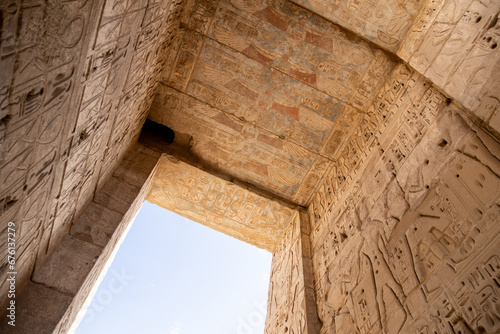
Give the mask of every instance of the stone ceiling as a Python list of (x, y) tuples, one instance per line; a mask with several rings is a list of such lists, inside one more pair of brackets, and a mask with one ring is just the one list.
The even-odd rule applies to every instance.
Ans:
[(350, 124), (354, 123), (369, 105), (378, 89), (396, 64), (388, 54), (351, 33), (308, 11), (287, 1), (276, 1), (272, 3), (221, 0), (218, 4), (214, 1), (198, 3), (177, 36), (178, 52), (172, 55), (171, 67), (166, 68), (149, 116), (151, 120), (166, 125), (177, 132), (191, 135), (193, 139), (192, 152), (207, 164), (240, 179), (300, 205), (307, 205), (322, 178), (338, 156), (338, 148), (345, 139)]
[[(419, 1), (336, 1), (232, 0), (208, 1), (189, 1), (184, 12), (180, 29), (176, 37), (149, 115), (151, 120), (193, 137), (191, 151), (203, 164), (299, 205), (308, 206), (327, 172), (335, 168), (333, 163), (361, 154), (363, 147), (347, 149), (345, 144), (379, 132), (380, 121), (369, 120), (370, 116), (385, 106), (379, 97), (385, 94), (396, 96), (396, 92), (390, 92), (391, 86), (407, 80), (414, 71), (400, 64), (411, 63), (420, 72), (441, 83), (439, 87), (448, 87), (446, 78), (455, 78), (457, 73), (468, 72), (469, 78), (456, 78), (455, 83), (471, 80), (480, 83), (472, 88), (453, 84), (448, 91), (468, 107), (478, 107), (480, 100), (477, 95), (488, 89), (481, 80), (473, 80), (471, 69), (461, 69), (466, 53), (449, 53), (449, 44), (457, 43), (451, 30), (435, 30), (438, 24), (456, 24), (463, 36), (469, 30), (476, 34), (488, 28), (498, 4), (471, 4), (471, 9), (461, 18), (452, 13), (463, 11), (451, 2)], [(468, 18), (467, 14), (476, 18), (468, 20), (469, 28), (458, 24)], [(346, 173), (336, 176), (345, 178), (350, 174), (349, 167)], [(432, 45), (440, 46), (443, 50), (437, 53)], [(436, 75), (437, 67), (442, 67), (443, 74)], [(470, 47), (471, 41), (467, 40), (463, 45)], [(443, 68), (444, 58), (448, 66)]]

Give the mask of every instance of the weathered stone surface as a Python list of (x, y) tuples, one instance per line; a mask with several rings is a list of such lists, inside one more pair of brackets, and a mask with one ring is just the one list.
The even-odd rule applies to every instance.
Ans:
[[(87, 242), (81, 241), (71, 236), (67, 236), (51, 257), (33, 279), (34, 282), (46, 285), (57, 290), (71, 295), (75, 295), (98, 258), (102, 251), (102, 248)], [(60, 274), (64, 271), (64, 275)]]
[(51, 334), (53, 329), (57, 324), (70, 304), (72, 297), (69, 295), (37, 283), (29, 282), (25, 290), (18, 298), (19, 302), (16, 306), (16, 318), (15, 327), (9, 325), (4, 321), (0, 322), (0, 329), (2, 333), (25, 334), (30, 333)]
[[(172, 37), (179, 23), (180, 3), (172, 0), (156, 1), (25, 1), (3, 1), (0, 5), (1, 29), (0, 56), (0, 230), (5, 231), (8, 221), (15, 221), (18, 232), (18, 286), (22, 287), (35, 269), (41, 266), (68, 233), (72, 221), (92, 199), (98, 186), (102, 186), (112, 173), (131, 144), (136, 140), (152, 100), (158, 74), (162, 67)], [(5, 305), (5, 273), (7, 257), (2, 256), (0, 262), (0, 305)]]
[(304, 199), (309, 197), (316, 184), (304, 189), (300, 188), (304, 178), (313, 175), (315, 182), (321, 175), (321, 171), (325, 171), (331, 161), (301, 147), (295, 143), (282, 139), (277, 135), (256, 125), (250, 124), (233, 115), (224, 112), (189, 96), (168, 88), (160, 89), (159, 94), (153, 104), (161, 106), (167, 103), (172, 106), (167, 114), (163, 108), (153, 108), (150, 117), (153, 121), (164, 124), (181, 133), (193, 134), (193, 145), (191, 149), (194, 154), (220, 170), (235, 175), (240, 179), (255, 184), (257, 180), (271, 192), (278, 194), (285, 198), (292, 198), (300, 193)]
[(500, 37), (498, 14), (500, 10), (500, 4), (496, 1), (483, 1), (469, 0), (460, 2), (445, 0), (440, 1), (430, 1), (422, 12), (421, 18), (415, 23), (398, 53), (404, 60), (409, 62), (415, 69), (424, 75), (472, 111), (476, 110), (476, 114), (498, 131), (498, 125), (491, 119), (498, 105), (499, 52), (497, 47)]
[(259, 247), (272, 251), (276, 248), (287, 228), (299, 213), (294, 210), (255, 194), (246, 189), (212, 175), (165, 155), (161, 159), (157, 167), (153, 183), (147, 198), (149, 202), (159, 205), (171, 211), (231, 236)]
[[(16, 285), (20, 294), (20, 332), (67, 332), (149, 189), (145, 187), (162, 151), (166, 152), (148, 197), (158, 204), (218, 230), (274, 252), (266, 333), (440, 333), (499, 332), (499, 267), (500, 111), (499, 20), (500, 2), (489, 0), (373, 0), (297, 1), (271, 0), (37, 1), (10, 0), (0, 3), (0, 252), (7, 249), (8, 222), (16, 223)], [(147, 116), (177, 134), (172, 145), (149, 142), (149, 148), (134, 146)], [(7, 256), (0, 257), (0, 308), (7, 302)], [(92, 269), (86, 260), (103, 248)], [(146, 126), (142, 138), (155, 138)]]
[[(86, 208), (85, 214), (75, 220), (70, 230), (70, 235), (81, 240), (103, 247), (108, 243), (113, 232), (121, 221), (123, 215), (128, 209), (129, 203), (135, 199), (138, 189), (135, 193), (131, 192), (130, 196), (127, 197), (128, 201), (121, 204), (123, 213), (115, 210), (117, 204), (113, 201), (108, 201), (105, 204), (97, 203), (97, 199), (89, 204)], [(104, 192), (108, 184), (112, 184), (114, 180), (112, 177), (106, 184), (100, 192)], [(102, 197), (99, 194), (97, 198)]]
[[(149, 115), (151, 120), (164, 124), (177, 131), (194, 137), (193, 152), (203, 160), (239, 179), (246, 181), (300, 205), (308, 205), (321, 179), (335, 158), (333, 154), (338, 142), (344, 140), (346, 132), (342, 127), (347, 122), (356, 121), (364, 109), (371, 104), (377, 92), (386, 81), (395, 64), (389, 55), (358, 37), (322, 18), (287, 1), (276, 1), (248, 4), (243, 1), (218, 1), (216, 12), (209, 10), (204, 24), (210, 27), (196, 30), (186, 23), (185, 30), (180, 31), (177, 38), (178, 50), (176, 55), (169, 56), (173, 63), (166, 69), (156, 97)], [(194, 10), (184, 21), (190, 21), (200, 13)], [(199, 1), (196, 6), (209, 8), (208, 2)]]
[(295, 216), (285, 233), (280, 243), (273, 253), (267, 315), (265, 329), (265, 333), (317, 333), (320, 326), (315, 305), (315, 297), (312, 285), (312, 268), (304, 264), (310, 259), (304, 251), (308, 246), (309, 240), (302, 239), (301, 225), (309, 223), (307, 218), (301, 214)]
[[(108, 261), (117, 250), (132, 222), (133, 218), (141, 206), (148, 191), (155, 166), (160, 155), (136, 144), (126, 155), (116, 173), (100, 190), (104, 195), (98, 194), (94, 200), (86, 208), (78, 220), (74, 222), (71, 232), (44, 264), (31, 279), (24, 292), (16, 297), (16, 302), (21, 306), (15, 322), (21, 325), (15, 328), (15, 333), (30, 333), (29, 329), (37, 325), (42, 327), (39, 332), (54, 333), (67, 333), (91, 292), (97, 289), (96, 282), (103, 278), (102, 273)], [(110, 187), (116, 186), (116, 180), (129, 174), (130, 165), (140, 166), (133, 171), (136, 178), (144, 180), (141, 186), (131, 185), (124, 180), (120, 186), (129, 188), (126, 196), (120, 193), (116, 193), (111, 196), (120, 196), (122, 212), (113, 211), (117, 203), (113, 201), (95, 203), (109, 192)], [(40, 293), (50, 294), (45, 300), (38, 300), (30, 301), (31, 298), (38, 298)], [(2, 318), (0, 328), (11, 329)], [(62, 301), (57, 305), (51, 305), (58, 300)], [(54, 312), (46, 315), (45, 309)], [(42, 307), (44, 311), (37, 315)], [(150, 159), (143, 159), (146, 155)]]
[(117, 212), (124, 214), (128, 208), (126, 204), (131, 202), (135, 198), (140, 187), (135, 186), (123, 181), (120, 179), (112, 176), (94, 197), (94, 202), (109, 208), (109, 210)]
[(246, 56), (278, 70), (343, 102), (349, 102), (358, 88), (362, 78), (369, 68), (378, 52), (359, 38), (322, 18), (287, 1), (278, 1), (256, 8), (245, 5), (245, 2), (224, 0), (220, 2), (212, 25), (207, 35), (212, 38), (242, 53)]
[(322, 333), (333, 331), (371, 333), (385, 332), (393, 333), (428, 330), (432, 332), (446, 329), (458, 331), (468, 328), (476, 332), (495, 332), (499, 330), (496, 309), (486, 305), (496, 302), (500, 290), (496, 282), (498, 278), (497, 249), (499, 233), (500, 160), (489, 152), (498, 152), (498, 142), (488, 148), (451, 107), (447, 107), (433, 120), (423, 123), (421, 140), (416, 142), (401, 153), (401, 134), (411, 134), (406, 123), (400, 124), (394, 138), (381, 144), (383, 153), (373, 152), (360, 178), (349, 186), (328, 207), (328, 196), (316, 199), (309, 209), (316, 228), (312, 234), (313, 256), (319, 315), (323, 323)]
[[(145, 180), (140, 188), (132, 187), (136, 190), (135, 197), (128, 196), (125, 203), (129, 207), (124, 214), (121, 214), (121, 219), (114, 230), (111, 234), (100, 255), (83, 282), (71, 303), (55, 328), (53, 333), (67, 333), (70, 329), (74, 330), (81, 320), (82, 308), (89, 306), (89, 297), (94, 295), (103, 276), (103, 270), (107, 269), (107, 265), (109, 261), (116, 253), (126, 234), (130, 228), (134, 218), (144, 201), (150, 187), (156, 164), (151, 161), (155, 157), (157, 162), (160, 156), (139, 145), (135, 145), (126, 154), (127, 159), (123, 159), (117, 170), (127, 170), (130, 162), (141, 166), (141, 171), (136, 173), (142, 176)], [(94, 215), (93, 209), (88, 207), (83, 215), (89, 214)], [(107, 208), (101, 207), (101, 216), (105, 215)], [(150, 159), (142, 160), (146, 152)], [(100, 221), (93, 221), (95, 226), (100, 226)], [(65, 270), (59, 270), (59, 275), (63, 275)], [(90, 231), (94, 227), (90, 226)], [(116, 178), (117, 174), (112, 176)], [(105, 184), (103, 188), (107, 188)], [(93, 238), (92, 242), (95, 243)]]
[(399, 45), (404, 39), (408, 31), (417, 18), (422, 7), (427, 3), (432, 1), (424, 0), (406, 1), (384, 0), (369, 0), (363, 1), (359, 0), (336, 0), (332, 1), (324, 0), (313, 1), (301, 0), (293, 0), (295, 2), (364, 37), (393, 52), (397, 50)]

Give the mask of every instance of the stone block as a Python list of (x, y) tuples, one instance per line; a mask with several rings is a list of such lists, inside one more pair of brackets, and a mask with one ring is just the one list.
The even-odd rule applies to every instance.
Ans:
[(106, 183), (96, 194), (94, 198), (94, 202), (103, 206), (112, 211), (115, 211), (125, 215), (130, 206), (135, 200), (140, 191), (140, 188), (120, 180), (115, 177), (111, 177)]
[(0, 320), (0, 332), (4, 333), (21, 334), (35, 333), (40, 334), (52, 334), (54, 329), (61, 318), (72, 301), (72, 297), (66, 293), (57, 290), (38, 283), (30, 282), (22, 294), (20, 294), (16, 301), (16, 316), (15, 327), (8, 324), (8, 318), (4, 317)]
[(141, 188), (144, 183), (150, 175), (159, 160), (161, 154), (145, 147), (137, 143), (125, 156), (121, 164), (117, 168), (113, 174), (113, 177), (117, 179), (137, 187)]
[(104, 247), (110, 239), (116, 228), (123, 218), (123, 213), (109, 209), (103, 205), (92, 201), (87, 208), (77, 220), (73, 224), (70, 231), (70, 235), (82, 240), (92, 243), (101, 247)]
[(71, 236), (67, 236), (41, 269), (33, 278), (33, 282), (42, 284), (59, 291), (65, 294), (74, 296), (77, 292), (92, 268), (102, 251), (101, 247), (92, 244), (75, 238)]

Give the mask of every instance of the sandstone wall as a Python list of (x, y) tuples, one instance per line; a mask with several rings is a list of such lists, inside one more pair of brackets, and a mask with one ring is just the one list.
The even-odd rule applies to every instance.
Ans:
[(383, 131), (375, 131), (357, 155), (344, 155), (353, 168), (348, 177), (337, 169), (331, 171), (309, 208), (313, 230), (311, 238), (318, 312), (323, 325), (320, 333), (448, 333), (497, 332), (500, 328), (498, 304), (500, 263), (498, 259), (500, 203), (500, 145), (490, 136), (466, 120), (463, 111), (448, 101), (417, 73), (401, 67), (399, 72), (404, 74), (391, 89), (380, 92), (378, 105), (371, 117), (382, 119)]
[(68, 333), (71, 327), (76, 328), (91, 300), (92, 295), (96, 292), (98, 283), (104, 276), (110, 260), (112, 260), (132, 223), (148, 192), (155, 167), (161, 155), (140, 145), (134, 145), (127, 153), (112, 175), (99, 190), (93, 199), (74, 223), (69, 233), (32, 277), (22, 292), (16, 290), (16, 327), (6, 324), (9, 320), (3, 311), (0, 320), (0, 332), (25, 334), (26, 333)]
[(273, 253), (267, 315), (266, 320), (265, 333), (272, 333), (309, 334), (318, 333), (320, 323), (317, 315), (315, 295), (314, 291), (311, 252), (309, 240), (310, 225), (306, 212), (300, 212), (300, 215), (296, 215), (286, 231), (279, 245)]
[(412, 26), (396, 54), (452, 97), (461, 103), (474, 114), (498, 132), (500, 128), (500, 92), (499, 88), (500, 72), (500, 61), (498, 47), (500, 40), (500, 2), (492, 0), (485, 1), (471, 0), (458, 1), (446, 0), (434, 0), (428, 1)]
[[(0, 249), (7, 250), (7, 222), (16, 222), (16, 265), (18, 291), (26, 283), (33, 271), (37, 270), (68, 233), (72, 221), (93, 197), (95, 192), (111, 175), (125, 152), (137, 138), (152, 99), (158, 73), (161, 69), (173, 34), (178, 24), (181, 2), (172, 0), (156, 1), (137, 0), (123, 1), (91, 1), (81, 0), (59, 1), (27, 1), (13, 0), (0, 3), (1, 30), (0, 43), (0, 222), (1, 236)], [(0, 256), (0, 305), (4, 305), (7, 288), (7, 256)]]
[[(27, 317), (21, 332), (46, 330), (67, 331), (139, 202), (146, 171), (133, 162), (137, 157), (159, 157), (155, 152), (134, 148), (117, 171), (118, 163), (137, 138), (147, 113), (152, 120), (168, 126), (180, 134), (193, 136), (192, 147), (184, 147), (197, 166), (214, 172), (209, 174), (182, 163), (165, 162), (151, 197), (170, 209), (274, 253), (266, 333), (500, 332), (499, 287), (500, 147), (499, 2), (494, 0), (336, 0), (332, 1), (236, 0), (151, 0), (30, 0), (11, 0), (0, 3), (0, 235), (7, 236), (7, 222), (16, 222), (17, 289), (29, 285), (19, 300), (20, 317)], [(7, 257), (0, 257), (0, 308), (6, 302)], [(295, 205), (308, 206), (309, 220)], [(5, 238), (0, 240), (0, 249), (7, 249)]]

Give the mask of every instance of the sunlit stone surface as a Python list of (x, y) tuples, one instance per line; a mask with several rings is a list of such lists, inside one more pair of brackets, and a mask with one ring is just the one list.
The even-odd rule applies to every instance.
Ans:
[(8, 222), (15, 223), (16, 327), (9, 325), (7, 316), (1, 318), (0, 331), (10, 333), (67, 333), (105, 264), (145, 198), (203, 224), (273, 252), (266, 333), (495, 333), (500, 331), (500, 144), (500, 19), (500, 2), (491, 0), (431, 0), (409, 1), (381, 0), (288, 1), (276, 0), (109, 0), (31, 1), (11, 0), (0, 3), (0, 305), (4, 311), (13, 299), (9, 297)]

